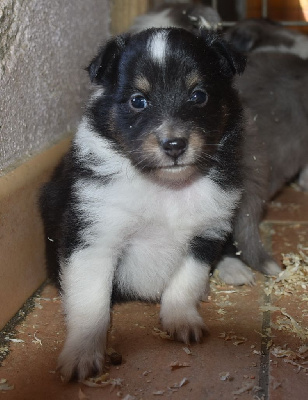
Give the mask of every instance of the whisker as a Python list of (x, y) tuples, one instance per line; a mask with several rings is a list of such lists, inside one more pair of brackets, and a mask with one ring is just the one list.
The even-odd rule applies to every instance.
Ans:
[(202, 154), (197, 157), (197, 161), (205, 161), (209, 160), (214, 161), (218, 163), (220, 163), (220, 161), (217, 157), (209, 155), (209, 154), (204, 153)]

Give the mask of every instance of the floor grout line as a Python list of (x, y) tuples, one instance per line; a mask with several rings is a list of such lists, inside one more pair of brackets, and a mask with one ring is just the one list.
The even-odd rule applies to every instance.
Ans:
[(270, 220), (266, 220), (261, 222), (262, 225), (272, 224), (275, 225), (275, 224), (280, 225), (285, 225), (289, 226), (294, 225), (308, 225), (308, 221), (290, 221)]
[[(269, 400), (269, 390), (270, 368), (270, 354), (269, 350), (271, 338), (269, 334), (271, 326), (271, 311), (264, 311), (262, 317), (262, 327), (261, 331), (262, 335), (261, 342), (261, 348), (259, 376), (259, 387), (261, 388), (260, 393), (263, 397), (262, 396), (262, 400)], [(271, 303), (271, 296), (264, 293), (263, 300), (263, 305), (268, 307)], [(269, 282), (269, 278), (267, 276), (265, 279), (265, 283)]]
[[(269, 350), (271, 342), (271, 337), (269, 333), (271, 332), (271, 313), (268, 309), (268, 311), (263, 311), (262, 316), (262, 326), (261, 331), (262, 335), (261, 342), (261, 348), (259, 376), (259, 387), (261, 388), (260, 392), (262, 400), (269, 400), (270, 396), (269, 384), (270, 376), (270, 352)], [(276, 222), (264, 221), (266, 229), (263, 232), (263, 240), (265, 247), (270, 254), (272, 253), (272, 236), (271, 232)], [(263, 306), (267, 306), (271, 305), (271, 295), (263, 292), (262, 301)], [(270, 278), (265, 275), (264, 283), (265, 285), (270, 282)]]

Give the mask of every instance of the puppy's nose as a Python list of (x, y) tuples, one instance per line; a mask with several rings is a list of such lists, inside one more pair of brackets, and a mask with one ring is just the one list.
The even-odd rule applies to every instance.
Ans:
[(166, 154), (170, 156), (171, 157), (176, 158), (178, 157), (186, 151), (188, 143), (187, 139), (183, 138), (175, 138), (173, 139), (169, 139), (162, 141), (162, 147)]

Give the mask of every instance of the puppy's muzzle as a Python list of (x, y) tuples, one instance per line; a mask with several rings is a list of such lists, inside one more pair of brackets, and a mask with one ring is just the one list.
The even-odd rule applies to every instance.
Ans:
[(169, 156), (175, 160), (183, 154), (186, 150), (188, 146), (188, 140), (184, 138), (175, 138), (171, 139), (166, 139), (161, 141), (161, 146), (165, 153)]

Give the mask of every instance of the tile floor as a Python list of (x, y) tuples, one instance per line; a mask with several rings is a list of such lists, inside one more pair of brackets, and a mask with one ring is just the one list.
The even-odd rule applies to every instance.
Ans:
[[(63, 344), (65, 329), (60, 300), (54, 287), (47, 285), (27, 304), (34, 305), (33, 309), (15, 329), (11, 326), (0, 335), (0, 357), (9, 351), (0, 368), (0, 399), (13, 400), (85, 400), (112, 399), (139, 400), (156, 399), (227, 400), (266, 399), (275, 400), (302, 400), (308, 397), (308, 298), (306, 286), (308, 265), (296, 276), (291, 274), (287, 281), (274, 283), (273, 279), (257, 275), (257, 285), (253, 287), (232, 287), (221, 284), (217, 278), (213, 278), (209, 302), (201, 303), (201, 312), (209, 329), (209, 334), (202, 343), (189, 346), (170, 340), (160, 331), (158, 315), (160, 306), (137, 303), (129, 303), (114, 307), (112, 328), (110, 332), (109, 346), (123, 356), (121, 365), (107, 365), (106, 374), (93, 388), (81, 383), (64, 384), (55, 370), (57, 357)], [(308, 193), (303, 193), (292, 187), (287, 187), (272, 203), (262, 225), (264, 241), (271, 249), (278, 262), (282, 263), (282, 253), (299, 253), (298, 245), (308, 248)]]

